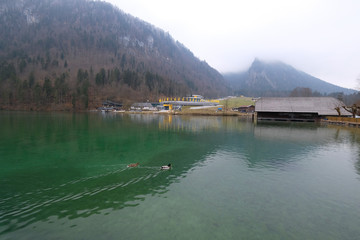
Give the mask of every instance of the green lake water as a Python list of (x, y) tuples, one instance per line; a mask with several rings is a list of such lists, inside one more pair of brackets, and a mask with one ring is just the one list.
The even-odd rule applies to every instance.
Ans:
[[(158, 115), (85, 113), (81, 114), (53, 113), (0, 112), (0, 239), (211, 239), (360, 239), (360, 129), (304, 123), (254, 123), (234, 117), (197, 117)], [(174, 166), (170, 171), (161, 171), (159, 167), (170, 163)], [(127, 164), (139, 162), (140, 166), (128, 169)]]

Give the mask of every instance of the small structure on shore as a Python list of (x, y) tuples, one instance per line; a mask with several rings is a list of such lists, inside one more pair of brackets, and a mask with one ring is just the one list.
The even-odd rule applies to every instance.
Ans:
[[(339, 107), (346, 105), (341, 101), (331, 97), (289, 97), (285, 98), (262, 98), (258, 100), (255, 104), (255, 111), (257, 115), (258, 120), (290, 121), (306, 121), (311, 122), (318, 121), (323, 118), (327, 116), (337, 116), (339, 115), (335, 108)], [(341, 116), (347, 117), (352, 115), (343, 109), (341, 109)]]
[(255, 110), (255, 106), (253, 105), (247, 105), (245, 106), (241, 106), (233, 108), (232, 109), (233, 111), (237, 111), (243, 113), (253, 113)]
[(122, 109), (123, 105), (122, 103), (119, 103), (108, 100), (102, 102), (102, 106), (97, 109), (103, 111), (107, 112), (111, 111), (120, 110)]
[(145, 103), (136, 103), (132, 104), (130, 110), (133, 111), (152, 111), (157, 110), (156, 107), (154, 107), (151, 103), (147, 102)]
[(165, 98), (159, 99), (159, 103), (163, 105), (164, 106), (166, 110), (180, 110), (181, 112), (181, 107), (186, 106), (215, 106), (219, 105), (219, 101), (217, 100), (205, 100), (203, 96), (199, 95), (193, 95), (189, 97), (184, 97), (180, 98), (180, 97), (169, 98)]

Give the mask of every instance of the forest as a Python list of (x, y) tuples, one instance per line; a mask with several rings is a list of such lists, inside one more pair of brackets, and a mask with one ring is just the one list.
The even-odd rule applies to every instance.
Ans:
[(204, 62), (195, 57), (190, 50), (162, 30), (127, 14), (106, 2), (81, 0), (69, 1), (35, 0), (31, 1), (1, 1), (0, 27), (0, 109), (24, 109), (84, 110), (98, 106), (105, 99), (122, 102), (141, 101), (156, 101), (163, 96), (173, 97), (189, 95), (196, 93), (211, 97), (219, 97), (229, 93), (221, 74)]
[[(285, 91), (269, 89), (263, 86), (250, 91), (243, 87), (237, 87), (226, 82), (223, 76), (204, 61), (199, 60), (192, 52), (161, 29), (123, 12), (119, 9), (106, 2), (81, 0), (35, 0), (29, 1), (5, 0), (0, 2), (0, 109), (33, 110), (55, 110), (78, 111), (97, 108), (105, 99), (128, 104), (137, 101), (157, 101), (162, 97), (180, 97), (197, 94), (210, 98), (224, 97), (228, 95), (265, 96), (315, 96), (324, 95), (310, 89), (293, 87)], [(348, 105), (360, 102), (359, 93), (347, 95), (337, 92), (325, 95), (341, 99)], [(267, 76), (286, 76), (282, 72)], [(263, 76), (260, 74), (251, 74), (255, 76)], [(259, 61), (254, 61), (259, 65)]]
[(123, 71), (118, 68), (108, 69), (101, 68), (96, 74), (91, 68), (88, 70), (78, 69), (75, 82), (70, 79), (69, 72), (65, 71), (57, 76), (51, 77), (47, 76), (40, 80), (36, 79), (34, 72), (30, 72), (25, 79), (20, 79), (17, 74), (15, 64), (3, 62), (0, 66), (0, 105), (2, 109), (50, 110), (82, 110), (91, 108), (95, 108), (100, 105), (105, 95), (107, 98), (128, 102), (138, 100), (147, 101), (145, 100), (157, 101), (157, 96), (183, 96), (189, 90), (184, 86), (150, 72), (144, 74), (129, 70), (128, 69)]

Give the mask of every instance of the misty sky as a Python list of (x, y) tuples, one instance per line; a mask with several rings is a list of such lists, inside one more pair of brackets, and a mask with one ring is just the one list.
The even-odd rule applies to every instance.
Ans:
[(123, 11), (161, 28), (192, 51), (199, 59), (204, 60), (210, 65), (222, 73), (246, 70), (251, 64), (255, 57), (267, 61), (278, 60), (291, 65), (296, 68), (328, 82), (347, 88), (360, 88), (360, 0), (250, 0), (246, 1), (232, 0), (183, 0), (179, 1), (159, 0), (105, 0), (114, 4)]

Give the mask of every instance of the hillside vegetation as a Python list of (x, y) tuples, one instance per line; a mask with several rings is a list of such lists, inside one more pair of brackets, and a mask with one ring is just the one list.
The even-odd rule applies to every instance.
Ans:
[(253, 98), (245, 97), (231, 97), (233, 98), (228, 98), (220, 101), (220, 105), (221, 105), (227, 108), (228, 109), (236, 108), (241, 106), (245, 106), (254, 105), (255, 103), (256, 102), (251, 99)]
[(162, 96), (183, 96), (195, 93), (210, 97), (224, 96), (228, 91), (222, 76), (205, 62), (196, 58), (190, 50), (175, 40), (166, 32), (127, 14), (108, 3), (96, 1), (76, 0), (34, 0), (30, 1), (14, 0), (3, 0), (0, 5), (0, 108), (19, 109), (59, 109), (76, 110), (87, 109), (98, 106), (105, 99), (124, 102), (129, 101), (156, 100)]

